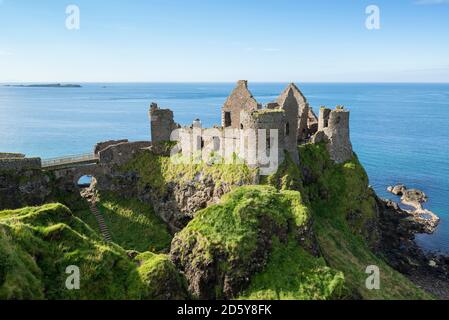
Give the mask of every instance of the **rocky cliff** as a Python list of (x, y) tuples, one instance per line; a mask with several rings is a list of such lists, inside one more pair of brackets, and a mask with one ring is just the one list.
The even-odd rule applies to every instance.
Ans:
[[(432, 298), (389, 265), (398, 268), (385, 254), (387, 240), (394, 246), (403, 244), (398, 239), (407, 228), (375, 194), (368, 184), (368, 177), (355, 156), (351, 160), (337, 164), (331, 158), (325, 144), (309, 144), (299, 147), (300, 166), (287, 157), (276, 174), (260, 180), (256, 172), (244, 165), (175, 164), (167, 157), (146, 150), (136, 153), (132, 159), (114, 168), (110, 178), (111, 193), (100, 195), (98, 204), (112, 235), (113, 243), (102, 243), (97, 231), (96, 222), (88, 212), (72, 212), (60, 205), (0, 212), (0, 298), (40, 298), (57, 299), (92, 298), (111, 299), (230, 298), (251, 299), (423, 299)], [(61, 286), (66, 264), (76, 264), (88, 272), (89, 285), (78, 293), (68, 292)], [(375, 265), (380, 269), (381, 290), (371, 290), (366, 287), (366, 267)], [(169, 246), (167, 239), (170, 235), (155, 231), (163, 229), (156, 216), (160, 217), (175, 235)], [(402, 226), (395, 235), (394, 228)]]

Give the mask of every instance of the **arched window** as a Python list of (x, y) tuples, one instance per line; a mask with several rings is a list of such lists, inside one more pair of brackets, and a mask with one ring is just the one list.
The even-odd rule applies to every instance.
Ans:
[(285, 128), (285, 132), (286, 136), (289, 136), (290, 134), (290, 126), (289, 122), (287, 122)]

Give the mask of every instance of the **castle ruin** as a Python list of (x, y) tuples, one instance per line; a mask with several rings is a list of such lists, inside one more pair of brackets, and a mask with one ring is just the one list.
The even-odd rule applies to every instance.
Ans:
[[(278, 159), (276, 165), (284, 161), (286, 152), (295, 163), (299, 163), (298, 144), (326, 142), (331, 158), (338, 163), (342, 163), (351, 159), (353, 155), (349, 127), (349, 111), (340, 106), (333, 110), (321, 107), (319, 118), (315, 115), (306, 98), (295, 84), (289, 84), (276, 100), (265, 105), (259, 104), (248, 88), (248, 81), (240, 80), (222, 107), (221, 126), (215, 126), (211, 128), (203, 128), (200, 120), (196, 119), (191, 126), (182, 127), (175, 122), (173, 112), (168, 109), (160, 109), (155, 103), (151, 103), (150, 112), (152, 143), (168, 141), (178, 141), (177, 152), (188, 157), (197, 152), (209, 155), (214, 154), (226, 159), (236, 155), (250, 165), (262, 168), (268, 164), (262, 161), (261, 154), (268, 156), (275, 152)], [(265, 134), (259, 136), (260, 131)]]

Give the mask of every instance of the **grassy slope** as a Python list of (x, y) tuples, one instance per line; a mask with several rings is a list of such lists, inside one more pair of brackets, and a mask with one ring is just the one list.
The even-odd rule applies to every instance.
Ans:
[(250, 184), (253, 183), (256, 171), (243, 164), (238, 164), (232, 165), (222, 164), (208, 165), (204, 163), (182, 163), (176, 164), (168, 157), (157, 156), (149, 151), (144, 151), (127, 164), (122, 167), (123, 172), (132, 171), (138, 172), (141, 178), (139, 182), (141, 186), (148, 185), (152, 187), (152, 191), (163, 194), (166, 190), (167, 183), (172, 182), (181, 184), (187, 182), (195, 182), (200, 175), (210, 176), (217, 185), (225, 183), (232, 185)]
[(90, 210), (91, 209), (87, 208), (85, 209), (81, 209), (75, 210), (74, 209), (73, 214), (85, 223), (95, 232), (99, 235), (101, 235), (101, 232), (97, 221), (94, 215)]
[(272, 252), (267, 265), (264, 271), (257, 274), (253, 277), (249, 288), (238, 298), (248, 300), (320, 300), (339, 297), (342, 293), (342, 289), (344, 282), (344, 274), (327, 267), (323, 259), (314, 257), (301, 248), (294, 239), (290, 239), (287, 245), (282, 244), (275, 238)]
[[(300, 193), (293, 191), (286, 191), (278, 192), (274, 188), (266, 186), (251, 186), (237, 188), (222, 199), (222, 203), (200, 211), (184, 230), (175, 237), (185, 244), (196, 243), (194, 251), (181, 253), (194, 256), (194, 263), (201, 265), (220, 265), (220, 271), (223, 277), (229, 272), (231, 277), (243, 276), (247, 270), (245, 266), (251, 263), (251, 259), (257, 249), (258, 239), (262, 221), (275, 221), (278, 230), (283, 228), (290, 231), (288, 244), (282, 243), (277, 236), (273, 237), (274, 246), (266, 269), (254, 278), (250, 287), (240, 298), (249, 298), (278, 299), (276, 298), (309, 299), (319, 298), (324, 299), (329, 298), (337, 294), (343, 283), (343, 278), (341, 274), (325, 267), (323, 261), (308, 254), (300, 247), (294, 236), (296, 229), (302, 227), (309, 217), (307, 208), (302, 205)], [(221, 288), (218, 282), (215, 291), (219, 297)], [(220, 252), (219, 257), (214, 254)]]
[[(127, 252), (117, 245), (105, 243), (93, 230), (70, 212), (65, 206), (58, 204), (51, 204), (39, 207), (0, 212), (0, 299), (148, 299), (171, 298), (171, 292), (167, 292), (166, 283), (170, 282), (176, 285), (183, 280), (166, 256), (147, 253), (144, 260), (140, 258), (135, 261), (129, 258)], [(67, 278), (66, 267), (72, 265), (79, 266), (81, 275), (81, 289), (70, 291), (65, 288), (65, 282)], [(177, 298), (183, 298), (183, 287), (181, 285), (174, 290), (180, 293)], [(158, 288), (153, 284), (159, 284)]]
[[(140, 298), (141, 283), (135, 265), (127, 259), (126, 252), (117, 246), (109, 245), (102, 242), (95, 232), (80, 220), (73, 216), (67, 208), (58, 204), (50, 204), (42, 207), (3, 212), (0, 221), (0, 248), (2, 265), (0, 289), (0, 297), (8, 299), (109, 299)], [(68, 291), (65, 287), (65, 281), (67, 277), (65, 270), (69, 265), (77, 265), (81, 271), (81, 290)]]
[(149, 251), (156, 252), (168, 251), (169, 249), (172, 237), (169, 232), (167, 227), (160, 218), (156, 215), (151, 207), (135, 199), (121, 199), (109, 193), (102, 193), (98, 205), (99, 210), (102, 214), (111, 234), (113, 241), (128, 250), (135, 250), (141, 252)]
[[(250, 285), (240, 298), (263, 299), (323, 299), (341, 296), (344, 277), (346, 296), (367, 299), (417, 299), (430, 297), (372, 253), (366, 242), (376, 241), (377, 234), (367, 232), (365, 227), (376, 215), (373, 195), (369, 189), (367, 176), (356, 158), (343, 165), (333, 165), (323, 145), (307, 145), (300, 148), (301, 164), (317, 179), (303, 187), (301, 170), (289, 160), (281, 166), (279, 172), (265, 181), (284, 192), (279, 192), (264, 186), (238, 188), (223, 199), (223, 204), (202, 210), (180, 235), (187, 241), (192, 237), (197, 237), (202, 245), (199, 259), (212, 259), (212, 248), (225, 252), (228, 257), (244, 260), (255, 249), (259, 215), (266, 215), (283, 225), (300, 226), (312, 213), (315, 231), (324, 259), (313, 257), (302, 249), (291, 234), (287, 243), (282, 243), (275, 236), (266, 269), (252, 277)], [(147, 298), (156, 299), (174, 297), (155, 284), (172, 283), (183, 298), (183, 280), (165, 256), (146, 253), (139, 255), (134, 262), (128, 259), (126, 251), (117, 245), (104, 243), (98, 235), (96, 222), (87, 211), (80, 210), (75, 214), (89, 225), (74, 216), (62, 205), (47, 205), (42, 207), (0, 212), (0, 298), (29, 299), (73, 299), (120, 299)], [(119, 200), (109, 195), (103, 195), (101, 206), (115, 241), (126, 248), (143, 252), (149, 249), (162, 250), (168, 248), (169, 238), (149, 208), (134, 200)], [(254, 173), (245, 166), (172, 165), (167, 158), (154, 156), (146, 151), (123, 169), (139, 171), (143, 184), (150, 184), (156, 192), (163, 192), (168, 181), (193, 181), (200, 173), (208, 173), (219, 183), (251, 183)], [(82, 291), (69, 291), (64, 289), (65, 267), (72, 263), (82, 268)], [(365, 268), (370, 265), (378, 265), (381, 271), (381, 290), (368, 291), (365, 287)], [(223, 271), (229, 270), (228, 260), (220, 264)], [(355, 217), (348, 222), (348, 215)]]
[[(342, 165), (336, 165), (331, 162), (324, 145), (307, 145), (300, 148), (301, 164), (310, 170), (314, 176), (318, 178), (316, 182), (304, 187), (306, 194), (309, 198), (315, 221), (315, 229), (321, 250), (329, 266), (343, 272), (345, 276), (347, 288), (351, 295), (365, 299), (420, 299), (431, 298), (428, 294), (417, 288), (406, 278), (391, 268), (381, 259), (373, 254), (368, 247), (367, 241), (375, 240), (376, 235), (367, 234), (362, 227), (377, 215), (372, 191), (368, 187), (368, 178), (363, 168), (356, 158)], [(381, 273), (381, 290), (366, 290), (365, 282), (367, 275), (364, 270), (371, 265), (379, 266)], [(355, 222), (348, 223), (348, 213), (356, 216)]]

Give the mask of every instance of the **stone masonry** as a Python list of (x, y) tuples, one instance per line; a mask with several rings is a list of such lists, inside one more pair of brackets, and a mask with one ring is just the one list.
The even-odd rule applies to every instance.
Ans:
[(174, 116), (172, 111), (168, 109), (160, 109), (157, 104), (153, 103), (152, 102), (149, 113), (151, 121), (151, 134), (153, 143), (157, 143), (166, 141), (170, 141), (170, 137), (172, 132), (179, 127), (174, 121)]
[(320, 110), (320, 115), (317, 135), (323, 133), (327, 142), (327, 148), (332, 159), (337, 163), (343, 163), (351, 159), (353, 155), (352, 145), (350, 139), (350, 131), (349, 126), (350, 112), (339, 105), (335, 110), (333, 110), (323, 107)]
[[(279, 149), (279, 163), (284, 159), (284, 152), (288, 152), (295, 162), (299, 162), (298, 145), (309, 142), (319, 142), (324, 140), (328, 141), (328, 148), (332, 159), (340, 163), (348, 160), (353, 156), (349, 133), (349, 111), (339, 108), (333, 111), (326, 108), (320, 110), (320, 119), (315, 115), (306, 98), (295, 84), (289, 84), (276, 100), (264, 106), (257, 101), (249, 90), (247, 81), (242, 80), (237, 82), (236, 86), (222, 107), (222, 125), (212, 129), (203, 128), (199, 119), (195, 120), (190, 127), (183, 127), (181, 133), (171, 138), (178, 142), (179, 152), (187, 156), (197, 151), (206, 151), (206, 153), (216, 153), (225, 158), (231, 156), (230, 149), (250, 164), (254, 164), (253, 158), (258, 154), (259, 143), (248, 143), (248, 129), (263, 130), (267, 131), (267, 140), (265, 145), (269, 154), (271, 144), (270, 135), (270, 130), (277, 130), (278, 134), (277, 144)], [(168, 109), (159, 109), (154, 102), (150, 109), (150, 116), (152, 128), (152, 142), (170, 141), (171, 134), (174, 129), (181, 128), (173, 121), (173, 112)]]

